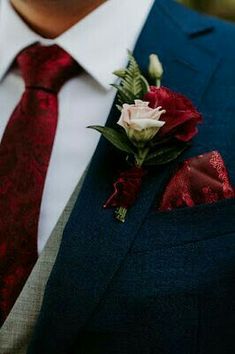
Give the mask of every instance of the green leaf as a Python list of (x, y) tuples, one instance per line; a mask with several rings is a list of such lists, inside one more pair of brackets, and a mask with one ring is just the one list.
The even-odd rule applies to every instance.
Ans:
[(122, 112), (122, 108), (123, 110), (122, 106), (121, 106), (117, 104), (116, 107), (120, 112)]
[(156, 135), (156, 139), (155, 137), (150, 143), (150, 146), (153, 150), (155, 147), (155, 149), (162, 145), (163, 146), (167, 144), (169, 145), (167, 146), (172, 146), (172, 138), (171, 136), (169, 137), (164, 138), (159, 140)]
[(135, 154), (133, 147), (130, 141), (126, 135), (112, 128), (99, 126), (88, 126), (88, 128), (93, 129), (101, 133), (104, 137), (105, 138), (117, 148), (120, 150), (129, 154)]
[(127, 103), (132, 103), (134, 100), (135, 99), (131, 91), (126, 87), (126, 88), (119, 85), (113, 84), (110, 85), (112, 86), (118, 90), (119, 94), (118, 99), (119, 97), (119, 102), (122, 102), (122, 104)]
[(115, 71), (114, 70), (113, 74), (118, 77), (122, 79), (123, 78), (125, 77), (126, 73), (126, 69), (120, 69)]
[(140, 79), (142, 83), (142, 85), (143, 95), (150, 91), (150, 87), (148, 82), (146, 78), (142, 75), (141, 74)]
[(111, 85), (116, 88), (118, 92), (118, 100), (121, 107), (125, 103), (130, 104), (134, 103), (134, 100), (138, 99), (142, 99), (144, 95), (149, 89), (149, 84), (145, 78), (142, 74), (137, 62), (131, 53), (132, 52), (128, 52), (129, 62), (127, 69), (122, 69), (115, 72), (114, 73), (117, 77), (121, 78), (120, 84), (116, 85)]
[(163, 165), (175, 160), (176, 159), (190, 146), (187, 144), (181, 144), (177, 146), (166, 147), (153, 153), (149, 155), (145, 161), (145, 165), (151, 166), (156, 165)]

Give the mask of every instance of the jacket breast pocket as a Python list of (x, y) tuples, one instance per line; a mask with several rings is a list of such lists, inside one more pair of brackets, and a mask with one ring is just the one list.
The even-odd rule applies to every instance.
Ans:
[(139, 231), (132, 247), (131, 252), (138, 253), (149, 252), (153, 252), (162, 248), (168, 248), (175, 247), (189, 243), (204, 241), (234, 233), (235, 238), (235, 225), (234, 221), (235, 217), (235, 199), (234, 199), (225, 200), (212, 204), (200, 205), (190, 208), (183, 208), (177, 209), (167, 212), (158, 212), (154, 210), (151, 211)]

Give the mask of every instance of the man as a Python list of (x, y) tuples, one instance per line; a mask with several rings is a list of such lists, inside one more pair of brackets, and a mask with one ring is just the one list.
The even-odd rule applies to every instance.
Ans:
[[(110, 193), (112, 183), (122, 163), (122, 158), (102, 138), (97, 147), (98, 136), (86, 126), (106, 124), (113, 126), (120, 116), (113, 102), (116, 91), (108, 86), (115, 81), (111, 72), (126, 65), (126, 50), (132, 50), (142, 69), (147, 70), (149, 54), (154, 53), (159, 55), (165, 70), (163, 84), (168, 87), (189, 97), (205, 118), (193, 145), (183, 156), (182, 160), (217, 149), (223, 157), (234, 186), (235, 173), (233, 141), (235, 130), (234, 81), (235, 29), (233, 25), (197, 14), (170, 0), (132, 0), (86, 1), (1, 0), (0, 39), (0, 82), (2, 151), (0, 151), (5, 190), (1, 186), (1, 209), (1, 243), (8, 239), (7, 246), (1, 248), (1, 262), (6, 265), (1, 274), (2, 327), (0, 333), (0, 353), (56, 354), (75, 353), (103, 354), (116, 353), (225, 354), (234, 352), (235, 308), (235, 250), (234, 199), (160, 213), (156, 209), (173, 169), (172, 163), (157, 170), (147, 178), (136, 203), (129, 212), (127, 221), (123, 225), (114, 220), (112, 210), (104, 210), (102, 206)], [(31, 162), (32, 154), (40, 170), (40, 176), (32, 183), (36, 175)], [(14, 160), (11, 155), (15, 141), (22, 154)], [(21, 240), (23, 228), (25, 234), (30, 224), (31, 238)], [(8, 230), (13, 231), (12, 225), (18, 225), (19, 234), (14, 233), (13, 243)], [(57, 75), (61, 66), (66, 70), (62, 77), (51, 78), (51, 73)], [(14, 198), (7, 187), (13, 179)], [(49, 125), (47, 131), (53, 130), (53, 134), (45, 133), (44, 122)], [(16, 127), (12, 136), (12, 128), (17, 121), (23, 122)], [(51, 57), (47, 55), (46, 47), (50, 47)], [(13, 256), (6, 261), (7, 252)], [(33, 244), (37, 240), (37, 253)], [(6, 194), (11, 203), (5, 202)], [(22, 198), (22, 187), (26, 196)]]

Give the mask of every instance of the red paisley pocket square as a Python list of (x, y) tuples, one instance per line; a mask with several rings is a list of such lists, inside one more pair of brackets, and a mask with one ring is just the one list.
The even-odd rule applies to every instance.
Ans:
[(161, 201), (159, 209), (161, 211), (168, 211), (182, 207), (192, 207), (201, 204), (215, 203), (219, 200), (233, 198), (235, 197), (235, 190), (231, 183), (225, 164), (222, 157), (218, 151), (213, 151), (208, 153), (186, 160), (176, 173), (171, 179), (166, 188)]

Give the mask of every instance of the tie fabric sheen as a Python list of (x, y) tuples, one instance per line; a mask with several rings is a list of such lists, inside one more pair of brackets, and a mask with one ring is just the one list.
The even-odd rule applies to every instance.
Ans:
[(43, 191), (57, 126), (58, 112), (58, 93), (63, 84), (78, 73), (78, 65), (69, 54), (57, 45), (47, 46), (36, 44), (25, 49), (18, 55), (16, 60), (25, 83), (25, 90), (21, 99), (11, 116), (3, 136), (0, 146), (0, 325), (4, 322), (22, 289), (38, 257), (37, 246), (38, 222)]

